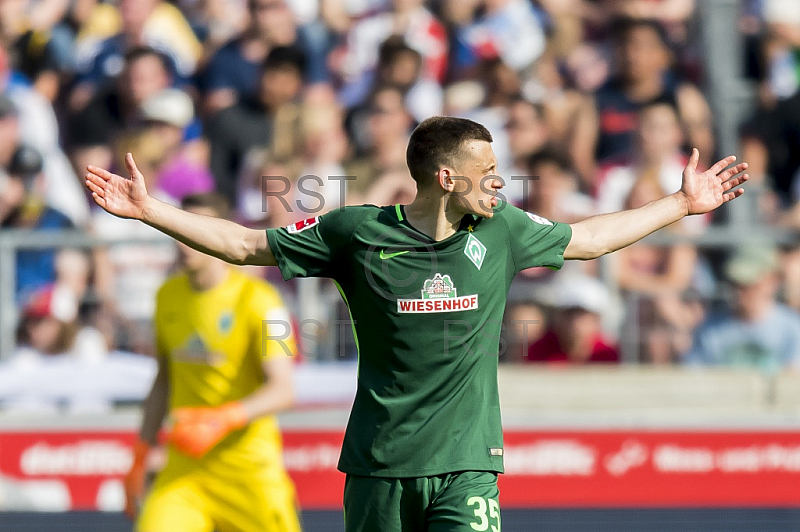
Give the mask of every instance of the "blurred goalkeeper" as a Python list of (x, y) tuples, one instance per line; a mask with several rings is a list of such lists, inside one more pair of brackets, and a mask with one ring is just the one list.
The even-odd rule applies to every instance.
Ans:
[[(283, 468), (280, 436), (274, 414), (293, 404), (292, 362), (295, 351), (288, 314), (277, 291), (269, 284), (241, 273), (220, 260), (179, 244), (183, 271), (167, 280), (158, 293), (154, 322), (159, 371), (144, 405), (143, 419), (133, 465), (125, 480), (127, 516), (137, 520), (138, 532), (262, 531), (293, 532), (301, 530), (296, 511), (294, 486)], [(168, 410), (170, 414), (168, 460), (143, 501), (147, 453), (154, 444)], [(213, 194), (186, 196), (181, 207), (196, 214), (224, 218), (228, 212), (224, 198)]]

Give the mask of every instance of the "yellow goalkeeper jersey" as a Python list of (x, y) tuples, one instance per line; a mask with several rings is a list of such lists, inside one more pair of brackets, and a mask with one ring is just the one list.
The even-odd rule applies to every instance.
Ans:
[[(170, 409), (187, 406), (216, 406), (245, 397), (261, 386), (265, 379), (261, 362), (272, 357), (296, 355), (296, 346), (291, 332), (290, 317), (276, 289), (267, 283), (231, 268), (225, 280), (211, 289), (199, 292), (194, 290), (185, 274), (180, 274), (168, 279), (159, 291), (154, 322), (158, 356), (165, 357), (170, 377)], [(280, 434), (274, 416), (269, 416), (254, 421), (244, 428), (231, 433), (198, 461), (169, 448), (167, 467), (174, 472), (202, 467), (208, 471), (227, 476), (237, 476), (249, 471), (262, 475), (268, 470), (279, 476), (283, 475)]]

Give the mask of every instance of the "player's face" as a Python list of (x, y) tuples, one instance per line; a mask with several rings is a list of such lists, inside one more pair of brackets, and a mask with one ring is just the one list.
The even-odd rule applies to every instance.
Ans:
[(454, 208), (458, 209), (462, 214), (473, 214), (483, 217), (489, 218), (493, 216), (493, 208), (497, 206), (497, 200), (496, 195), (503, 185), (497, 173), (497, 161), (490, 143), (483, 141), (471, 140), (462, 149), (462, 156), (455, 167), (454, 186), (452, 195)]

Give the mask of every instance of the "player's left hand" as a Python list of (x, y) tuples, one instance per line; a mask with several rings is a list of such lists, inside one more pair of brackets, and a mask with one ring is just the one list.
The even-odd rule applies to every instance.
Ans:
[(248, 422), (247, 415), (240, 402), (232, 402), (218, 407), (189, 407), (177, 408), (172, 414), (174, 421), (174, 425), (169, 435), (169, 442), (179, 451), (196, 459), (202, 457), (228, 434), (232, 431), (245, 426)]
[(680, 193), (684, 196), (687, 206), (687, 214), (702, 214), (715, 209), (724, 203), (742, 195), (745, 191), (741, 188), (736, 188), (749, 178), (748, 174), (742, 174), (748, 167), (747, 163), (741, 163), (726, 170), (724, 170), (736, 160), (736, 156), (729, 156), (719, 161), (706, 171), (701, 173), (696, 172), (699, 158), (699, 152), (695, 147), (683, 172), (683, 179)]

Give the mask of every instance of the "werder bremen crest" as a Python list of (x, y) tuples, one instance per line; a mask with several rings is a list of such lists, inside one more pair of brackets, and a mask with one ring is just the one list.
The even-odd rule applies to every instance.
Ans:
[(486, 255), (487, 249), (474, 235), (470, 233), (464, 250), (465, 255), (471, 260), (476, 267), (480, 270)]
[(422, 299), (436, 299), (457, 297), (457, 292), (449, 275), (445, 274), (436, 273), (432, 279), (428, 279), (424, 282), (422, 292)]

